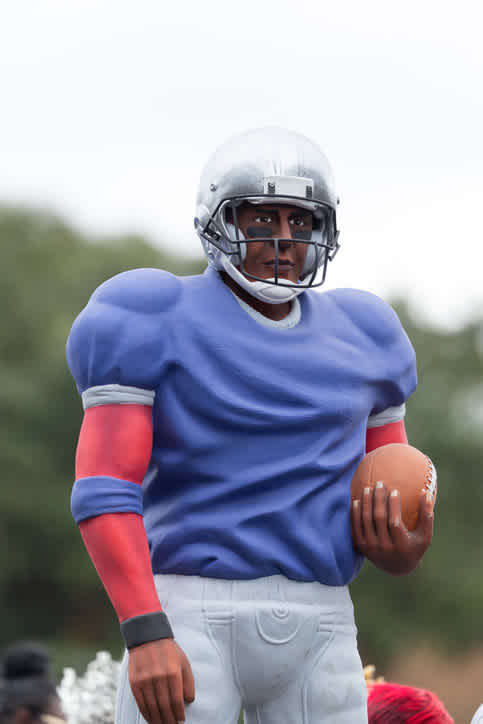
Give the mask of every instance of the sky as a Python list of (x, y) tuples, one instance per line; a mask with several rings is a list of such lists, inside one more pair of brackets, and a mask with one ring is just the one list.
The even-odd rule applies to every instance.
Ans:
[(50, 208), (87, 233), (99, 235), (138, 231), (153, 243), (190, 257), (202, 253), (192, 222), (200, 170), (213, 150), (228, 137), (249, 128), (275, 124), (306, 134), (323, 148), (334, 170), (340, 199), (339, 216), (341, 250), (328, 271), (327, 285), (366, 288), (386, 298), (407, 296), (413, 311), (441, 328), (454, 328), (483, 314), (483, 200), (483, 5), (482, 1), (390, 0), (301, 0), (213, 1), (121, 0), (14, 0), (0, 11), (0, 201)]

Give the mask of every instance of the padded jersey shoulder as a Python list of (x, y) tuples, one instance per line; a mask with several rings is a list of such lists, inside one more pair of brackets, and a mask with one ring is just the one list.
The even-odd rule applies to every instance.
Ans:
[[(355, 289), (338, 289), (327, 292), (328, 299), (338, 313), (344, 315), (344, 321), (348, 323), (347, 330), (355, 343), (364, 349), (369, 363), (367, 367), (367, 379), (371, 380), (372, 398), (372, 407), (371, 414), (375, 414), (390, 407), (398, 406), (405, 402), (413, 391), (417, 383), (417, 374), (415, 353), (411, 343), (396, 313), (391, 306), (379, 297), (369, 292)], [(335, 319), (341, 318), (334, 314)]]
[(174, 275), (161, 269), (147, 268), (140, 268), (121, 273), (107, 280), (96, 289), (91, 298), (91, 302), (116, 306), (129, 312), (151, 314), (158, 314), (167, 310), (175, 304), (179, 297), (181, 289), (180, 279)]
[(181, 290), (181, 282), (176, 276), (158, 269), (137, 269), (116, 275), (99, 286), (73, 324), (67, 343), (66, 353), (68, 365), (80, 392), (92, 386), (111, 384), (116, 384), (153, 389), (159, 381), (159, 358), (166, 339), (167, 318), (177, 304)]
[(409, 342), (405, 331), (394, 309), (382, 299), (373, 293), (363, 290), (348, 288), (340, 288), (326, 292), (327, 297), (338, 309), (359, 331), (367, 336), (378, 346), (384, 346), (402, 336)]

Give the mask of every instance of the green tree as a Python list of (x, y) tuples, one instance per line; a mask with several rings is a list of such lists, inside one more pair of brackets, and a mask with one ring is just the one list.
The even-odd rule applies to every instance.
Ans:
[(455, 332), (441, 332), (411, 318), (404, 304), (400, 302), (395, 305), (416, 350), (418, 362), (419, 385), (407, 405), (406, 426), (410, 443), (429, 454), (437, 468), (438, 486), (433, 543), (419, 568), (408, 576), (393, 578), (379, 571), (366, 562), (360, 576), (352, 586), (352, 594), (355, 602), (361, 647), (365, 660), (384, 665), (395, 652), (425, 641), (449, 650), (461, 649), (482, 643), (483, 635), (475, 623), (483, 605), (483, 580), (479, 555), (483, 542), (481, 528), (483, 448), (481, 444), (483, 429), (483, 322), (474, 322)]
[(70, 494), (74, 471), (74, 452), (82, 414), (80, 402), (65, 362), (65, 341), (73, 321), (97, 286), (114, 274), (135, 267), (161, 267), (177, 273), (198, 273), (204, 265), (201, 259), (181, 260), (163, 250), (156, 250), (139, 236), (89, 240), (53, 215), (43, 212), (3, 207), (0, 211), (0, 303), (3, 309), (0, 342), (0, 452), (2, 469), (0, 547), (3, 552), (3, 564), (0, 568), (0, 638), (3, 643), (18, 637), (53, 639), (80, 652), (75, 662), (82, 666), (93, 651), (103, 647), (120, 650), (118, 627), (110, 605), (82, 544), (70, 513)]

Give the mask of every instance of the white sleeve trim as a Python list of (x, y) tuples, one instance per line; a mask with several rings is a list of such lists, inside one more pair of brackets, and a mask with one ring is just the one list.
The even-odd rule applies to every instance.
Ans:
[(406, 406), (404, 402), (402, 405), (390, 407), (376, 414), (372, 415), (368, 418), (367, 428), (381, 427), (387, 424), (398, 422), (404, 419), (406, 410)]
[(109, 384), (90, 387), (82, 393), (82, 401), (84, 410), (91, 407), (115, 404), (139, 404), (149, 406), (153, 405), (155, 396), (155, 392), (151, 390), (115, 384)]

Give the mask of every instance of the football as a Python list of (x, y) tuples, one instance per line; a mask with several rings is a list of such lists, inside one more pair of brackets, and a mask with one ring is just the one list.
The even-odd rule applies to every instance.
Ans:
[(408, 530), (414, 530), (417, 524), (421, 489), (425, 488), (429, 490), (435, 503), (437, 488), (437, 475), (436, 470), (430, 458), (418, 449), (409, 445), (400, 443), (392, 443), (377, 448), (369, 453), (362, 459), (353, 476), (351, 487), (351, 498), (362, 500), (363, 489), (366, 487), (373, 488), (378, 481), (384, 482), (387, 490), (391, 491), (397, 489), (400, 494), (402, 517), (404, 523)]

